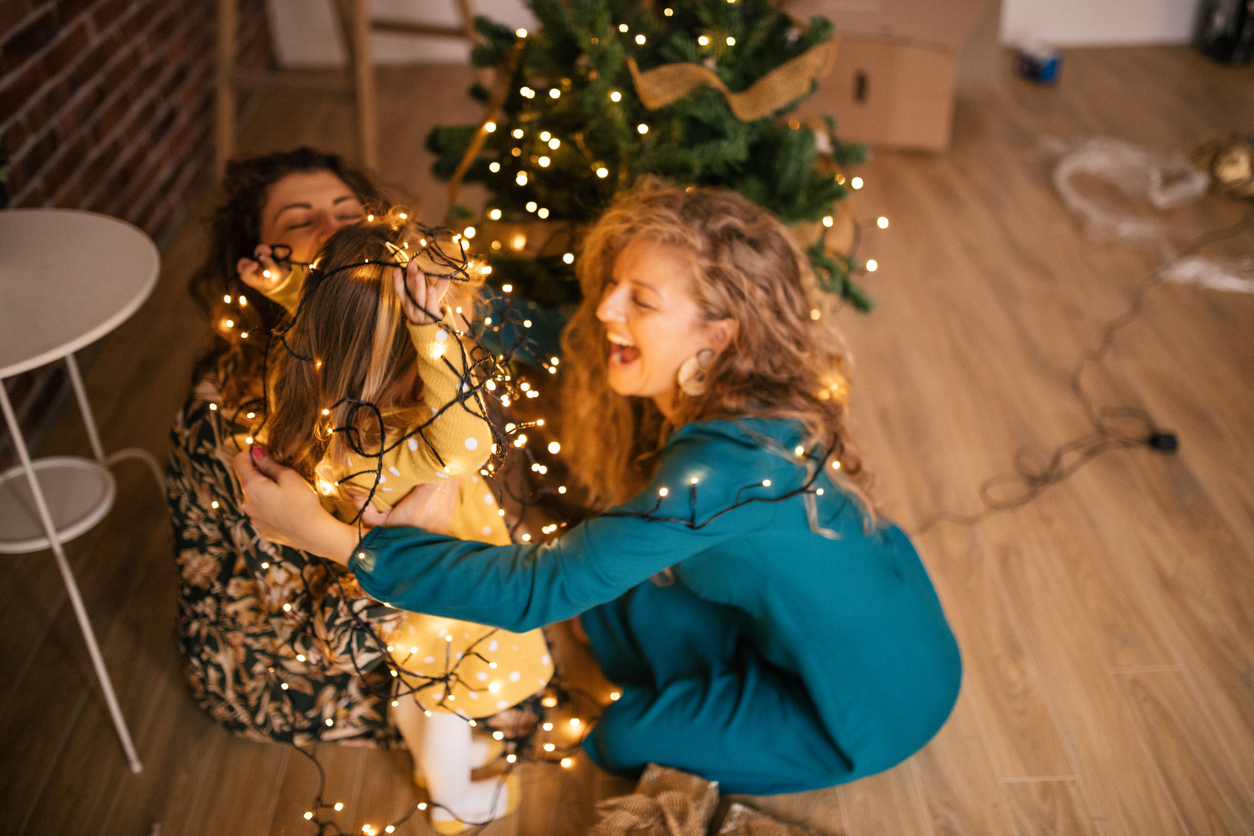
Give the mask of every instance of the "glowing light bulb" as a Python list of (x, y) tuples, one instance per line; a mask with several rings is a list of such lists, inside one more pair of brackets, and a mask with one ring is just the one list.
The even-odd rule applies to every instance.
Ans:
[[(511, 284), (503, 284), (502, 287), (503, 292), (508, 293), (512, 292), (513, 288)], [(525, 240), (524, 243), (525, 245)]]
[(646, 43), (646, 39), (645, 35), (641, 34), (637, 34), (635, 37), (635, 42), (639, 45), (643, 45)]
[(551, 150), (557, 150), (561, 144), (560, 140), (554, 137), (548, 141), (548, 145)]
[(537, 159), (538, 164), (542, 167), (547, 167), (551, 164), (551, 159), (547, 156), (542, 156)]
[(698, 484), (698, 477), (693, 476), (690, 480), (690, 484), (694, 485)]
[(498, 173), (501, 167), (499, 162), (493, 161), (489, 166), (489, 170), (493, 173)]
[(607, 177), (608, 173), (608, 169), (603, 166), (601, 166), (596, 169), (595, 173), (598, 178), (603, 178)]
[(887, 218), (881, 215), (877, 220), (877, 226), (881, 229), (885, 229), (889, 226), (889, 222)]
[(559, 486), (558, 490), (559, 494), (564, 494), (568, 491), (567, 490), (565, 486)]
[(810, 318), (816, 321), (821, 318), (821, 311), (818, 309), (812, 309), (810, 312)]
[(538, 204), (534, 201), (530, 201), (525, 205), (526, 211), (531, 212), (535, 212), (538, 206)]
[(823, 488), (819, 488), (815, 491), (818, 496), (822, 496), (824, 494), (824, 490)]
[(577, 728), (581, 725), (581, 721), (578, 717), (570, 719), (569, 724), (573, 727)]
[(344, 806), (342, 802), (338, 802), (334, 804), (334, 808), (338, 813), (338, 811), (342, 811)]
[(563, 768), (569, 768), (573, 766), (573, 759), (566, 757), (561, 759), (560, 763)]
[(497, 128), (497, 124), (493, 121), (487, 121), (484, 126), (485, 131), (490, 133), (494, 132)]
[(639, 134), (643, 135), (647, 134), (649, 129), (647, 125), (643, 123), (641, 123), (637, 126), (637, 130)]
[(559, 89), (555, 88), (551, 88), (549, 91), (549, 96), (553, 99), (558, 99), (561, 94)]
[(248, 304), (247, 300), (245, 296), (242, 295), (238, 297), (238, 301), (241, 306), (245, 306)]
[(526, 172), (518, 172), (516, 176), (516, 184), (520, 186), (525, 186), (528, 181), (528, 176)]
[(733, 46), (736, 42), (734, 37), (729, 36), (725, 39), (728, 46)]
[(572, 264), (575, 259), (573, 253), (567, 253), (563, 254), (563, 262), (567, 264)]
[(838, 461), (833, 461), (832, 466), (832, 468), (837, 470), (841, 468), (841, 463), (837, 460)]
[(231, 301), (231, 296), (228, 294), (224, 296), (224, 302), (228, 303), (228, 305)]
[(698, 41), (699, 45), (703, 46), (707, 46), (709, 43), (709, 38), (703, 35), (698, 37)]
[(546, 752), (551, 752), (555, 751), (556, 746), (552, 743), (545, 743), (543, 747)]
[(830, 216), (825, 216), (822, 220), (823, 226), (830, 228), (834, 225), (834, 218)]
[(850, 182), (851, 187), (856, 190), (862, 188), (864, 183), (862, 177), (854, 176)]
[(546, 707), (552, 708), (556, 706), (558, 701), (555, 697), (551, 696), (547, 696), (542, 700), (542, 704)]
[(521, 139), (524, 135), (524, 131), (520, 128), (517, 128), (512, 131), (512, 136), (517, 139)]
[(521, 39), (527, 37), (529, 32), (524, 28), (520, 28), (516, 30), (516, 36)]
[(304, 818), (307, 820), (312, 820), (313, 816), (314, 815), (312, 811), (306, 811), (304, 814)]
[(617, 691), (612, 691), (609, 696), (611, 701), (616, 701), (620, 699), (621, 693)]
[(534, 98), (535, 94), (534, 90), (528, 87), (524, 86), (520, 90), (521, 95), (527, 98)]
[(560, 443), (556, 441), (551, 441), (548, 445), (547, 449), (550, 454), (556, 454), (560, 452), (561, 448)]
[(673, 10), (669, 7), (664, 9), (664, 15), (668, 17), (673, 16)]
[(402, 221), (407, 219), (407, 214), (403, 212), (399, 213), (399, 217)]
[(876, 260), (872, 259), (868, 259), (866, 263), (866, 270), (869, 272), (875, 272), (878, 268), (878, 264)]
[(761, 483), (765, 487), (770, 487), (772, 483), (770, 479), (766, 479)]
[(615, 102), (619, 102), (623, 96), (619, 91), (615, 90), (610, 92), (609, 97), (611, 101)]
[(494, 208), (489, 211), (488, 214), (489, 218), (493, 220), (499, 220), (502, 215), (501, 210)]
[(476, 229), (473, 227), (467, 227), (463, 233), (465, 238), (470, 239), (474, 237), (476, 233)]
[(230, 319), (226, 319), (223, 323), (225, 327), (230, 328), (234, 326), (234, 321)]
[(216, 411), (218, 408), (216, 403), (211, 403), (208, 408), (212, 411)]
[(512, 753), (506, 756), (507, 763), (512, 763), (516, 762), (517, 756)]
[(306, 661), (306, 657), (302, 654), (297, 654), (296, 658), (297, 660), (302, 662)]
[(215, 500), (211, 502), (211, 506), (214, 510), (215, 509), (219, 508), (219, 502)]
[(618, 26), (619, 31), (622, 33), (628, 32), (628, 25), (624, 23)]

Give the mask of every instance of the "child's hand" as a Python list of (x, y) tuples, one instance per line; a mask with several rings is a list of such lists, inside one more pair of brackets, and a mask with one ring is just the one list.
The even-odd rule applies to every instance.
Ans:
[(440, 307), (440, 303), (449, 286), (449, 278), (438, 279), (433, 284), (429, 283), (427, 276), (419, 269), (416, 260), (411, 260), (403, 271), (399, 268), (393, 268), (393, 280), (396, 293), (400, 297), (403, 309), (409, 321), (415, 325), (427, 325), (440, 321), (443, 317)]
[(241, 258), (237, 264), (237, 273), (244, 284), (266, 295), (285, 281), (290, 271), (290, 265), (278, 265), (272, 258), (272, 251), (268, 245), (262, 244), (255, 249), (255, 259)]

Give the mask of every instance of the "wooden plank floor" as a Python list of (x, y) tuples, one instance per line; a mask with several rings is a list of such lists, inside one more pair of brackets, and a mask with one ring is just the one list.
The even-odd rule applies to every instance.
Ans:
[[(1141, 316), (1119, 331), (1107, 360), (1083, 378), (1098, 404), (1141, 406), (1182, 441), (1173, 457), (1142, 449), (1106, 454), (1024, 507), (964, 528), (944, 522), (916, 538), (964, 649), (965, 683), (953, 717), (931, 745), (895, 770), (841, 788), (749, 801), (824, 834), (1017, 834), (1254, 834), (1254, 297), (1165, 284), (1148, 291)], [(944, 157), (881, 152), (859, 172), (867, 182), (854, 203), (859, 218), (890, 217), (889, 229), (867, 231), (863, 253), (882, 265), (865, 283), (880, 305), (872, 315), (841, 314), (858, 361), (854, 417), (886, 511), (912, 532), (938, 512), (975, 513), (982, 480), (1011, 470), (1019, 450), (1043, 455), (1089, 428), (1068, 383), (1073, 368), (1159, 265), (1158, 252), (1090, 241), (1053, 192), (1039, 141), (1105, 134), (1160, 148), (1184, 147), (1211, 133), (1254, 125), (1254, 69), (1218, 68), (1184, 47), (1069, 51), (1058, 88), (1040, 88), (1010, 78), (963, 92), (952, 151)], [(164, 505), (146, 470), (127, 463), (117, 468), (119, 502), (105, 522), (67, 548), (146, 769), (137, 776), (127, 770), (50, 554), (8, 557), (0, 607), (0, 834), (309, 834), (314, 829), (301, 817), (317, 786), (310, 761), (286, 747), (237, 740), (203, 717), (186, 695), (170, 638), (175, 589)], [(204, 249), (205, 197), (166, 247), (161, 281), (151, 301), (105, 343), (86, 378), (107, 448), (140, 445), (159, 455), (206, 333), (182, 288)], [(381, 71), (381, 142), (385, 179), (422, 198), (425, 217), (438, 220), (446, 203), (421, 142), (431, 124), (474, 119), (465, 67)], [(416, 799), (406, 754), (327, 745), (316, 752), (328, 775), (327, 799), (346, 803), (337, 820), (347, 833), (383, 824)], [(523, 809), (487, 834), (580, 834), (591, 824), (595, 801), (631, 789), (580, 758), (573, 769), (525, 767)], [(240, 151), (250, 153), (306, 143), (352, 153), (351, 114), (342, 103), (265, 98), (245, 126)], [(1188, 236), (1238, 221), (1248, 207), (1213, 196), (1168, 218)], [(71, 407), (50, 433), (41, 452), (87, 452), (87, 440)], [(584, 656), (564, 644), (556, 650), (567, 674), (594, 691), (606, 688)], [(1254, 254), (1254, 231), (1204, 248), (1204, 255)], [(417, 816), (397, 832), (425, 835), (427, 823)]]

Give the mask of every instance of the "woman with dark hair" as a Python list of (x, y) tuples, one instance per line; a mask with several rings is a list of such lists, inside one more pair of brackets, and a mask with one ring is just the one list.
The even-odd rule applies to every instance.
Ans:
[(564, 334), (563, 453), (601, 512), (546, 543), (497, 546), (442, 535), (441, 512), (419, 489), (365, 538), (324, 512), (305, 480), (269, 459), (236, 458), (247, 512), (262, 535), (347, 565), (366, 592), (403, 607), (522, 630), (578, 615), (605, 676), (622, 690), (590, 732), (584, 748), (605, 769), (632, 775), (650, 761), (701, 774), (728, 792), (766, 794), (828, 787), (886, 770), (921, 748), (944, 723), (958, 695), (961, 673), (959, 651), (924, 567), (904, 532), (875, 515), (869, 483), (844, 420), (849, 368), (832, 309), (784, 226), (760, 208), (732, 192), (646, 184), (621, 197), (587, 235), (578, 266), (585, 301)]
[(240, 510), (240, 493), (230, 466), (233, 433), (250, 425), (262, 397), (262, 372), (268, 333), (285, 314), (282, 307), (251, 290), (261, 272), (285, 272), (287, 262), (309, 262), (335, 230), (361, 220), (382, 195), (366, 175), (347, 167), (338, 156), (302, 148), (228, 164), (223, 184), (226, 196), (212, 218), (209, 255), (192, 279), (191, 292), (209, 316), (217, 339), (197, 370), (194, 388), (172, 428), (167, 483), (179, 581), (179, 602), (175, 634), (186, 678), (195, 701), (221, 725), (247, 737), (299, 744), (327, 740), (389, 746), (398, 745), (397, 733), (386, 716), (391, 680), (376, 646), (360, 626), (388, 626), (401, 615), (363, 596), (347, 571), (261, 539)]

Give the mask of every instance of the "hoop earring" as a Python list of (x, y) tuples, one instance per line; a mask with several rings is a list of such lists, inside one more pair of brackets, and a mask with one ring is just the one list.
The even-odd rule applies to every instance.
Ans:
[(679, 388), (687, 395), (691, 397), (697, 397), (705, 393), (707, 386), (707, 371), (715, 359), (715, 351), (710, 348), (703, 348), (682, 363), (678, 371), (677, 380)]

